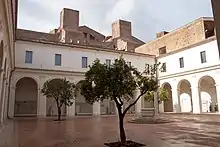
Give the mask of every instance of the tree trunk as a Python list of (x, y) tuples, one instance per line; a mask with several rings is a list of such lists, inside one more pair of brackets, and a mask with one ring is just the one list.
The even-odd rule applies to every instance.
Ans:
[(58, 119), (60, 122), (61, 118), (61, 107), (58, 107)]
[(120, 134), (121, 144), (124, 145), (126, 144), (126, 136), (124, 128), (124, 116), (121, 111), (121, 107), (119, 108), (118, 108), (119, 122)]

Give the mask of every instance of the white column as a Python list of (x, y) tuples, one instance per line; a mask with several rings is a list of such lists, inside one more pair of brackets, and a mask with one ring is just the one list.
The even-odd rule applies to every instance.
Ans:
[(182, 112), (181, 111), (181, 108), (179, 96), (179, 89), (177, 89), (177, 85), (173, 86), (172, 87), (172, 98), (173, 108), (173, 112), (178, 113)]
[[(141, 113), (141, 108), (142, 96), (137, 102), (135, 107), (136, 111), (135, 109), (137, 115), (140, 115)], [(140, 90), (136, 90), (134, 94), (134, 101), (137, 99), (140, 94)]]
[(195, 79), (195, 76), (192, 83), (191, 81), (191, 91), (192, 95), (193, 109), (193, 113), (197, 114), (201, 113), (201, 105), (200, 92), (200, 88), (198, 86), (198, 80)]
[(47, 100), (46, 96), (43, 96), (42, 92), (41, 94), (41, 89), (38, 89), (38, 101), (37, 112), (37, 116), (40, 117), (46, 117), (46, 104)]
[(216, 94), (217, 98), (218, 110), (219, 115), (220, 113), (220, 84), (216, 84)]
[(100, 116), (100, 102), (95, 102), (93, 105), (93, 115), (96, 116)]
[(75, 115), (75, 100), (73, 100), (73, 102), (72, 106), (67, 106), (67, 116), (70, 117), (74, 117)]
[(159, 110), (158, 97), (158, 91), (157, 91), (155, 92), (154, 93), (154, 109), (155, 115), (158, 115), (159, 114)]
[(9, 110), (8, 114), (10, 118), (13, 118), (14, 116), (15, 100), (15, 93), (16, 87), (12, 86), (10, 86), (10, 91), (9, 96), (10, 94), (9, 101), (9, 107), (8, 112)]

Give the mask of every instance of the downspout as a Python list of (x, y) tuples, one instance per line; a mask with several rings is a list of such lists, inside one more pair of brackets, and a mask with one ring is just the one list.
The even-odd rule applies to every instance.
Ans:
[(7, 106), (7, 119), (11, 119), (9, 115), (9, 104), (10, 100), (9, 102), (10, 96), (10, 91), (11, 87), (12, 75), (15, 70), (15, 68), (13, 68), (10, 73), (9, 80), (8, 86), (9, 84), (8, 89), (8, 93)]
[[(159, 108), (158, 99), (158, 93), (159, 87), (156, 92), (154, 94), (154, 110), (155, 116), (158, 116), (159, 112)], [(158, 70), (156, 67), (156, 80), (158, 81)], [(155, 63), (157, 66), (158, 62), (157, 64), (158, 60), (157, 62), (157, 57), (155, 57)], [(158, 83), (158, 84), (159, 84), (160, 83)]]

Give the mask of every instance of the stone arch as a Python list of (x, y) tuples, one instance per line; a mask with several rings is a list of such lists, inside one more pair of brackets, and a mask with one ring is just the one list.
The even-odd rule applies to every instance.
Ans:
[[(54, 98), (47, 98), (46, 103), (46, 116), (57, 116), (58, 114), (57, 106), (56, 102)], [(67, 110), (66, 106), (64, 104), (61, 109), (62, 109), (61, 114), (61, 116), (66, 116)], [(62, 80), (59, 78), (54, 78), (56, 79), (51, 79), (48, 81), (52, 82), (58, 80)]]
[(215, 87), (216, 82), (215, 82), (214, 78), (213, 78), (210, 76), (204, 76), (200, 78), (198, 83), (199, 91), (200, 106), (201, 112), (205, 113), (208, 112), (216, 112), (218, 111), (217, 100), (216, 85)]
[(191, 85), (189, 81), (185, 79), (181, 80), (178, 84), (178, 95), (180, 107), (181, 112), (193, 112), (193, 105), (192, 98)]
[(81, 93), (81, 87), (83, 80), (79, 81), (76, 85), (76, 90), (77, 88), (75, 95), (75, 115), (79, 115), (77, 116), (84, 115), (92, 115), (93, 113), (93, 105), (87, 103), (84, 97)]
[(164, 112), (173, 112), (173, 102), (172, 93), (172, 89), (171, 85), (167, 82), (165, 83), (163, 83), (161, 87), (162, 88), (168, 91), (169, 100), (165, 102), (164, 103)]
[(14, 115), (15, 116), (37, 116), (37, 110), (38, 92), (38, 83), (32, 78), (28, 77), (24, 77), (20, 79), (16, 82), (15, 96)]

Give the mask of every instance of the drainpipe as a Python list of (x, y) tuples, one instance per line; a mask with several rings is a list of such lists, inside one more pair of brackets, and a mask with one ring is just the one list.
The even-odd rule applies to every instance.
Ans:
[[(154, 94), (154, 108), (155, 116), (158, 116), (159, 112), (159, 108), (158, 99), (158, 93), (159, 87), (156, 92)], [(158, 82), (158, 69), (156, 68), (157, 69), (156, 72), (156, 79)], [(157, 66), (158, 62), (157, 64), (158, 60), (157, 62), (157, 57), (155, 57), (155, 63)]]
[(9, 84), (8, 89), (8, 93), (7, 106), (7, 119), (11, 119), (9, 116), (9, 104), (10, 94), (11, 84), (12, 78), (12, 74), (15, 70), (15, 68), (11, 70), (9, 78), (9, 81), (8, 86)]

